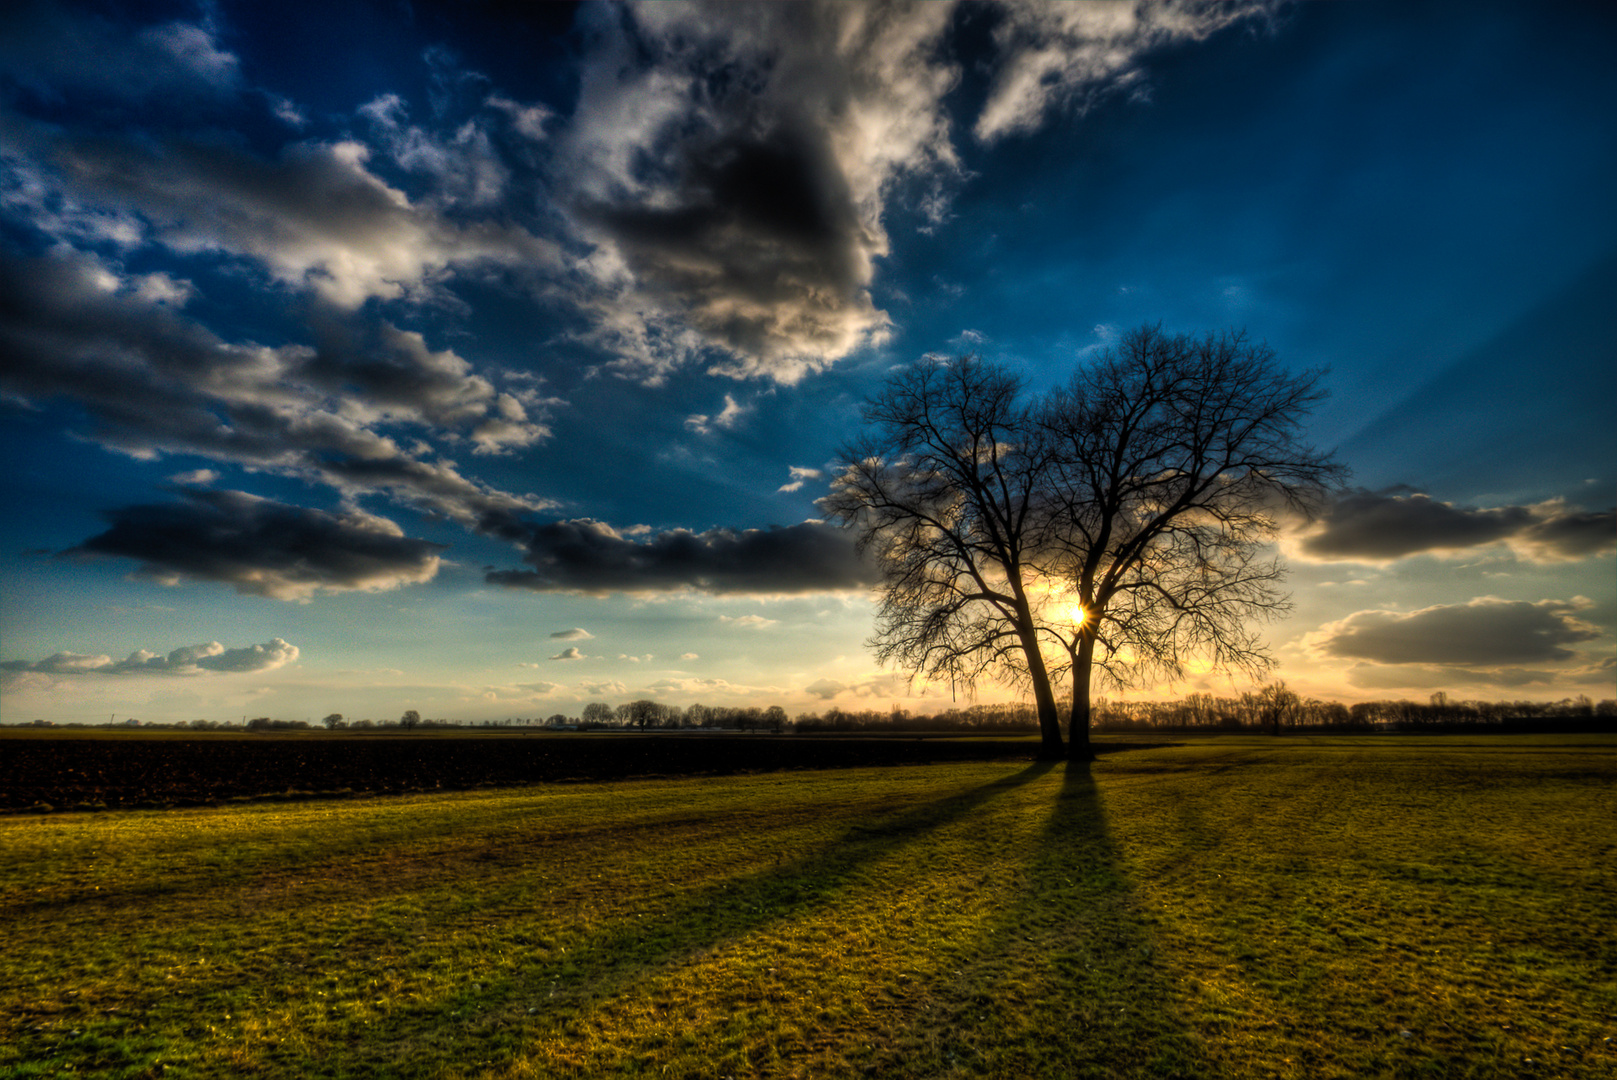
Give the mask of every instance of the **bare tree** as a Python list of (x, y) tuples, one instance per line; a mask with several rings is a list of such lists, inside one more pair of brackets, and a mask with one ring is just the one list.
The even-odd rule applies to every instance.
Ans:
[(1036, 429), (1021, 402), (1021, 382), (1002, 368), (970, 355), (944, 363), (922, 362), (898, 372), (862, 412), (869, 432), (843, 449), (844, 468), (820, 506), (830, 517), (857, 531), (860, 549), (875, 559), (882, 576), (876, 631), (870, 643), (881, 663), (893, 663), (927, 679), (973, 688), (984, 674), (1022, 681), (1034, 698), (1043, 739), (1042, 756), (1060, 757), (1063, 749), (1059, 721), (1029, 589), (1035, 568), (1029, 563), (1042, 528), (1040, 513), (1048, 499), (1049, 460), (1030, 439)]
[(1185, 660), (1195, 656), (1213, 668), (1259, 675), (1271, 666), (1254, 623), (1288, 612), (1289, 600), (1279, 586), (1285, 569), (1268, 551), (1284, 513), (1312, 514), (1346, 470), (1303, 440), (1301, 422), (1324, 396), (1318, 370), (1292, 374), (1279, 367), (1271, 350), (1236, 331), (1172, 336), (1148, 325), (1127, 334), (1115, 349), (1075, 371), (1068, 385), (1047, 398), (1038, 418), (1054, 457), (1043, 566), (1069, 591), (1071, 620), (1050, 620), (1044, 628), (1063, 648), (1073, 695), (1069, 730), (1075, 755), (1087, 748), (1092, 674), (1096, 666), (1118, 686), (1183, 675)]
[(1095, 668), (1119, 686), (1183, 674), (1185, 661), (1197, 656), (1211, 667), (1260, 674), (1269, 664), (1253, 622), (1288, 610), (1279, 561), (1266, 553), (1285, 511), (1311, 513), (1344, 470), (1303, 441), (1300, 422), (1323, 396), (1318, 371), (1293, 375), (1278, 366), (1271, 351), (1235, 331), (1192, 337), (1145, 327), (1127, 334), (1117, 348), (1076, 370), (1068, 384), (1029, 408), (1019, 404), (1021, 384), (1004, 370), (973, 357), (913, 366), (895, 375), (864, 412), (872, 433), (845, 450), (846, 466), (820, 507), (857, 533), (882, 570), (881, 599), (872, 645), (879, 659), (928, 678), (972, 685), (985, 674), (1029, 688), (1038, 710), (1045, 757), (1064, 752), (1051, 684), (1064, 676), (1071, 684), (1071, 755), (1089, 756), (1090, 696)]

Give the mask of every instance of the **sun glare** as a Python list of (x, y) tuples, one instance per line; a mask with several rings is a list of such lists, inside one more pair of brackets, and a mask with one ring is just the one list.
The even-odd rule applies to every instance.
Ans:
[(1068, 617), (1071, 623), (1076, 627), (1081, 627), (1084, 623), (1087, 617), (1086, 613), (1082, 605), (1074, 603), (1068, 609)]

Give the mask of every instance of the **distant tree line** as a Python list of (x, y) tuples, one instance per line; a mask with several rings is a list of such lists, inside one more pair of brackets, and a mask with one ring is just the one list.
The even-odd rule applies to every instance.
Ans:
[[(1387, 699), (1348, 704), (1301, 697), (1278, 681), (1235, 696), (1196, 693), (1170, 701), (1118, 701), (1096, 698), (1091, 715), (1091, 731), (1119, 733), (1148, 731), (1205, 732), (1321, 733), (1617, 730), (1617, 698), (1594, 701), (1584, 694), (1555, 701), (1481, 701), (1456, 699), (1439, 690), (1423, 702)], [(791, 716), (780, 706), (677, 706), (641, 699), (613, 706), (603, 702), (588, 703), (577, 718), (565, 714), (464, 723), (424, 717), (409, 709), (396, 720), (348, 720), (336, 712), (318, 722), (330, 731), (397, 731), (511, 728), (596, 731), (652, 731), (693, 730), (820, 734), (859, 732), (1029, 734), (1040, 731), (1038, 711), (1032, 701), (952, 707), (935, 713), (915, 712), (896, 705), (887, 711), (830, 709)], [(163, 723), (130, 719), (93, 725), (99, 728), (267, 732), (312, 730), (310, 721), (259, 717), (238, 722), (198, 720)], [(37, 720), (21, 726), (54, 727), (50, 721)]]
[(1220, 697), (1200, 692), (1175, 701), (1095, 702), (1094, 730), (1120, 732), (1145, 730), (1351, 733), (1385, 731), (1617, 730), (1617, 698), (1593, 702), (1586, 694), (1550, 702), (1457, 700), (1438, 690), (1425, 703), (1406, 700), (1376, 700), (1349, 705), (1297, 696), (1282, 681), (1235, 697)]

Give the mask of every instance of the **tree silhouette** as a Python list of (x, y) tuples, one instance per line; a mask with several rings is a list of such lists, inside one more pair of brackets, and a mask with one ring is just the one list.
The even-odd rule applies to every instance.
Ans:
[(1066, 651), (1072, 685), (1071, 738), (1087, 746), (1092, 673), (1097, 666), (1118, 686), (1183, 675), (1185, 659), (1198, 656), (1215, 668), (1259, 675), (1271, 665), (1253, 624), (1289, 611), (1280, 560), (1264, 555), (1284, 512), (1311, 515), (1346, 474), (1341, 466), (1303, 441), (1301, 422), (1324, 396), (1318, 371), (1288, 374), (1266, 345), (1254, 344), (1241, 332), (1168, 335), (1149, 325), (1132, 331), (1096, 362), (1076, 369), (1066, 387), (1048, 396), (1038, 417), (1053, 459), (1047, 526), (1048, 568), (1068, 591), (1075, 617), (1065, 626), (1053, 620), (1047, 630)]
[(1024, 678), (1034, 698), (1046, 756), (1061, 756), (1062, 742), (1051, 682), (1038, 636), (1037, 599), (1029, 589), (1039, 575), (1034, 563), (1051, 476), (1050, 464), (1028, 411), (1019, 403), (1021, 383), (1002, 368), (970, 355), (942, 364), (925, 361), (900, 370), (863, 409), (868, 434), (843, 448), (844, 466), (820, 509), (857, 533), (860, 550), (874, 557), (882, 575), (876, 630), (870, 643), (880, 662), (896, 664), (926, 678), (971, 687), (986, 673)]
[(915, 365), (894, 375), (864, 411), (870, 433), (845, 449), (845, 465), (821, 509), (858, 532), (861, 549), (873, 554), (883, 575), (874, 646), (878, 658), (929, 678), (973, 685), (985, 675), (1027, 686), (1038, 708), (1045, 757), (1063, 753), (1051, 685), (1064, 676), (1071, 685), (1071, 755), (1089, 756), (1090, 697), (1095, 670), (1121, 687), (1183, 674), (1185, 661), (1198, 656), (1212, 668), (1260, 673), (1270, 664), (1253, 623), (1288, 610), (1279, 560), (1264, 554), (1284, 512), (1310, 514), (1346, 473), (1302, 439), (1301, 422), (1322, 397), (1319, 372), (1287, 373), (1268, 349), (1235, 332), (1169, 336), (1148, 325), (1126, 335), (1115, 349), (1076, 369), (1067, 385), (1024, 407), (1019, 382), (1004, 369), (970, 356)]

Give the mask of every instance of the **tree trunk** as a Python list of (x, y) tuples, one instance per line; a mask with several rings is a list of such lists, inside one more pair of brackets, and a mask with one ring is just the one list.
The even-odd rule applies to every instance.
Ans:
[(1060, 760), (1066, 757), (1054, 695), (1046, 672), (1041, 664), (1036, 668), (1029, 669), (1038, 716), (1042, 740), (1038, 758), (1042, 760)]
[(1057, 709), (1047, 670), (1044, 665), (1042, 655), (1037, 651), (1036, 646), (1032, 649), (1025, 649), (1028, 656), (1028, 672), (1038, 714), (1042, 743), (1038, 756), (1040, 760), (1061, 760), (1065, 755)]
[(1095, 639), (1086, 633), (1080, 636), (1079, 650), (1075, 658), (1072, 673), (1073, 695), (1069, 729), (1068, 757), (1073, 760), (1091, 760), (1093, 756), (1090, 740), (1090, 696)]
[(1017, 590), (1018, 635), (1027, 663), (1027, 669), (1038, 713), (1042, 742), (1038, 756), (1040, 760), (1059, 760), (1066, 757), (1054, 695), (1039, 643), (1030, 608), (1024, 596)]

